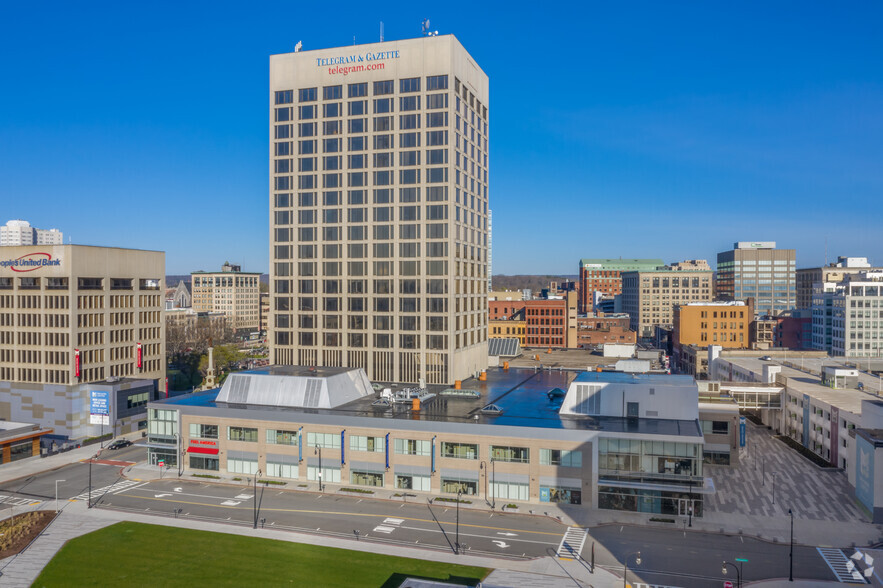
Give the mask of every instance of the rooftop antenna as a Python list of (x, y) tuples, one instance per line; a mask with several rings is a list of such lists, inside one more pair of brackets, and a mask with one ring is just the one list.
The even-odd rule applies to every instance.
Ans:
[(302, 41), (298, 41), (296, 45), (295, 44), (294, 52), (296, 53), (301, 51), (302, 49)]
[(429, 19), (424, 19), (422, 22), (422, 34), (425, 36), (437, 36), (439, 31), (432, 31), (430, 28), (430, 23)]
[(382, 21), (380, 21), (380, 42), (382, 43), (384, 40), (384, 25)]

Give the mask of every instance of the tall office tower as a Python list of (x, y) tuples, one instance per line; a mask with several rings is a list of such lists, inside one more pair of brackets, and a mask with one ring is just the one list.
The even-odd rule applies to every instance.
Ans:
[(622, 286), (621, 273), (628, 271), (650, 271), (664, 266), (662, 259), (606, 259), (581, 259), (579, 266), (579, 313), (593, 313), (594, 299), (594, 293), (599, 292), (602, 296), (611, 297), (619, 296), (622, 292)]
[(290, 365), (363, 367), (373, 381), (447, 383), (468, 377), (487, 367), (488, 195), (488, 78), (453, 35), (449, 35), (275, 55), (270, 57), (270, 200), (271, 316), (269, 337), (273, 363)]
[(57, 229), (38, 229), (30, 226), (29, 222), (22, 220), (9, 220), (5, 226), (0, 227), (0, 246), (33, 245), (59, 245), (63, 244), (63, 233)]
[(235, 332), (256, 332), (260, 330), (260, 272), (242, 272), (240, 265), (233, 265), (228, 262), (222, 266), (221, 272), (192, 272), (191, 277), (192, 307), (195, 312), (223, 312), (227, 317), (227, 325)]
[(794, 308), (796, 304), (796, 258), (794, 249), (776, 249), (776, 242), (736, 242), (732, 250), (717, 253), (717, 296), (724, 300), (740, 300), (755, 299), (755, 312), (759, 315), (775, 315)]
[(146, 422), (146, 402), (157, 398), (158, 380), (165, 378), (165, 324), (163, 319), (165, 256), (162, 252), (74, 245), (36, 246), (4, 247), (0, 252), (0, 419), (38, 423), (54, 429), (56, 435), (76, 439), (99, 434), (104, 424), (104, 432), (136, 430), (142, 420)]

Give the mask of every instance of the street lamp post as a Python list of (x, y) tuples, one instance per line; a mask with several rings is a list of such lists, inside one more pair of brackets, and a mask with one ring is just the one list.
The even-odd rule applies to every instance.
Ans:
[(642, 560), (640, 551), (633, 553), (626, 556), (624, 560), (623, 588), (626, 588), (627, 584), (628, 561), (634, 554), (635, 558), (635, 566), (641, 565)]
[(55, 511), (57, 514), (59, 510), (58, 507), (58, 486), (59, 482), (64, 482), (67, 480), (56, 480), (55, 483)]
[(789, 582), (793, 582), (793, 534), (794, 524), (793, 511), (789, 508), (788, 513), (790, 517), (790, 540), (789, 563)]
[(314, 453), (318, 455), (318, 474), (319, 492), (323, 492), (322, 473), (322, 466), (321, 447), (317, 444), (315, 447), (315, 451)]
[(740, 568), (733, 563), (727, 561), (723, 561), (722, 570), (721, 570), (723, 575), (727, 575), (727, 566), (732, 566), (736, 572), (737, 576), (737, 588), (741, 588), (742, 584), (741, 583), (741, 575)]
[(257, 469), (254, 479), (254, 494), (253, 498), (254, 508), (254, 523), (253, 528), (256, 529), (258, 521), (258, 499), (256, 491), (256, 486), (258, 477), (262, 475), (262, 471), (259, 469)]
[(89, 487), (87, 499), (87, 508), (91, 509), (93, 506), (91, 498), (92, 496), (92, 463), (94, 459), (98, 457), (97, 453), (89, 458)]
[(765, 457), (762, 457), (762, 486), (766, 485), (765, 484)]
[(480, 470), (484, 470), (485, 484), (485, 494), (486, 504), (490, 505), (490, 501), (488, 491), (488, 470), (487, 463), (483, 459), (480, 463)]
[(455, 540), (456, 554), (460, 555), (459, 530), (459, 507), (462, 490), (458, 489), (457, 493), (456, 516), (456, 536)]
[(691, 475), (689, 485), (689, 496), (688, 513), (689, 527), (692, 527), (693, 503), (693, 494), (692, 490), (693, 486), (692, 473)]

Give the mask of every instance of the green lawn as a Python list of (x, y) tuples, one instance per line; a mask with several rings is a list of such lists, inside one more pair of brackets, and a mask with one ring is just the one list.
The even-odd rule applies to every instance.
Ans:
[[(408, 576), (435, 579), (460, 584), (475, 584), (489, 573), (488, 569), (434, 562), (274, 540), (129, 522), (122, 522), (69, 541), (50, 562), (34, 583), (33, 587), (128, 586), (235, 586), (396, 587)], [(377, 551), (383, 551), (383, 545), (374, 545)], [(316, 536), (316, 543), (324, 540)]]

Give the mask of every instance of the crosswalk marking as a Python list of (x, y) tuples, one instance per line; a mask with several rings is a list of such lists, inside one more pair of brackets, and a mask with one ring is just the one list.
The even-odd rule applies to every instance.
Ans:
[[(91, 496), (93, 500), (106, 494), (115, 494), (138, 485), (142, 485), (146, 483), (133, 480), (122, 480), (110, 485), (98, 488), (93, 488), (91, 492)], [(87, 501), (89, 498), (89, 490), (72, 498), (71, 500), (78, 500)]]
[(588, 532), (587, 528), (577, 527), (568, 527), (555, 554), (559, 557), (579, 557), (587, 538)]
[(865, 584), (867, 583), (860, 573), (853, 573), (848, 566), (849, 560), (845, 555), (842, 550), (834, 548), (822, 548), (820, 547), (816, 549), (827, 564), (839, 582), (844, 583)]
[(27, 506), (36, 504), (40, 504), (42, 501), (26, 498), (21, 498), (10, 496), (0, 495), (0, 504), (8, 504), (14, 506)]
[(385, 518), (382, 524), (376, 526), (373, 530), (379, 533), (389, 534), (396, 530), (403, 522), (404, 524), (404, 519), (394, 518)]

